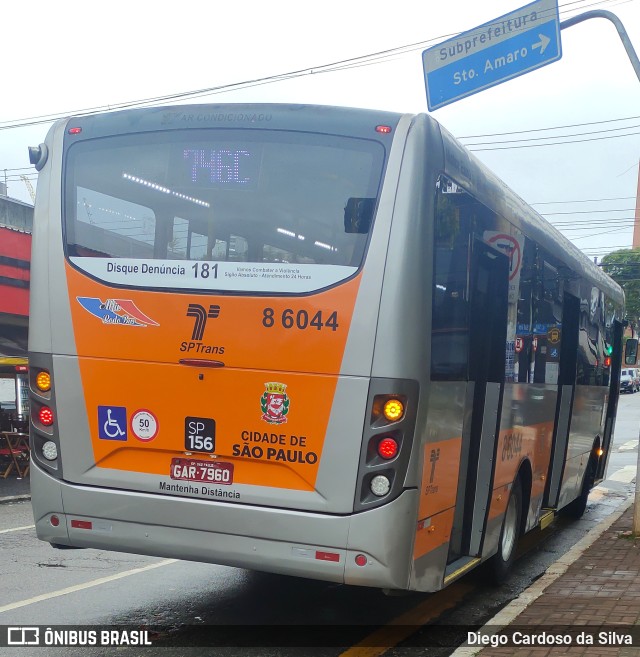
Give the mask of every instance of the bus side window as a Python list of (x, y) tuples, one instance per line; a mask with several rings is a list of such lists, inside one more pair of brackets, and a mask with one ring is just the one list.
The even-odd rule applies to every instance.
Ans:
[(537, 294), (534, 302), (535, 320), (534, 332), (536, 336), (534, 382), (557, 385), (559, 375), (562, 317), (562, 307), (560, 291), (560, 283), (557, 268), (552, 265), (545, 259), (540, 258), (538, 262), (538, 270), (539, 278)]
[(583, 280), (580, 291), (581, 299), (579, 340), (578, 351), (578, 362), (577, 383), (584, 385), (599, 385), (598, 375), (599, 371), (599, 327), (597, 318), (598, 290)]
[(638, 339), (632, 338), (627, 339), (625, 344), (624, 363), (627, 365), (634, 365), (637, 363), (638, 349)]
[(431, 371), (433, 380), (465, 380), (468, 375), (469, 325), (467, 289), (469, 257), (470, 231), (468, 219), (461, 207), (467, 194), (448, 179), (441, 177), (438, 182), (436, 201), (433, 297), (433, 308), (431, 356)]
[[(471, 245), (474, 239), (483, 239), (489, 235), (497, 235), (498, 229), (504, 230), (496, 214), (457, 184), (442, 175), (436, 185), (436, 213), (434, 227), (435, 233), (431, 361), (432, 379), (437, 380), (467, 380), (470, 375), (470, 359), (476, 356), (470, 349), (470, 327), (469, 288)], [(494, 243), (484, 241), (491, 247), (500, 251)]]
[(519, 350), (516, 355), (517, 363), (517, 382), (525, 382), (533, 381), (533, 368), (535, 364), (532, 360), (532, 354), (534, 345), (533, 336), (534, 313), (533, 308), (533, 289), (536, 273), (536, 248), (534, 243), (529, 239), (525, 237), (520, 278), (517, 311), (517, 323), (516, 334), (519, 346)]

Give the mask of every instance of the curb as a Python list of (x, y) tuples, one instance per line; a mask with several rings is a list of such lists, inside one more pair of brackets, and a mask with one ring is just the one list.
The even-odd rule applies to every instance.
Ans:
[(23, 495), (10, 496), (4, 497), (0, 497), (0, 505), (17, 501), (30, 500), (32, 495), (28, 494), (25, 494)]
[[(542, 595), (545, 590), (562, 575), (566, 572), (570, 565), (580, 558), (589, 547), (617, 521), (633, 504), (635, 498), (631, 494), (619, 507), (592, 529), (569, 550), (556, 561), (548, 567), (544, 575), (537, 580), (487, 622), (478, 632), (489, 636), (497, 633), (509, 625), (529, 606)], [(479, 646), (460, 646), (448, 657), (473, 657), (486, 648), (486, 644)]]

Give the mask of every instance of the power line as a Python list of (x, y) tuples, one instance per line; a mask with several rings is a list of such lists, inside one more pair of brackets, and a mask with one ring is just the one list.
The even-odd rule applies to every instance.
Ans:
[(579, 231), (584, 232), (604, 228), (632, 228), (635, 222), (632, 220), (621, 222), (604, 222), (596, 224), (582, 224), (574, 226), (568, 224), (566, 225), (550, 224), (561, 232), (575, 232)]
[[(401, 54), (405, 54), (423, 48), (427, 45), (456, 35), (449, 34), (439, 36), (426, 40), (381, 51), (321, 65), (258, 78), (200, 89), (129, 101), (110, 105), (93, 107), (82, 110), (76, 110), (0, 122), (0, 130), (5, 130), (47, 123), (72, 115), (88, 115), (103, 111), (114, 110), (119, 110), (147, 105), (155, 105), (165, 102), (216, 94), (236, 89), (243, 89), (314, 74), (339, 71), (358, 66), (376, 64)], [(565, 3), (560, 13), (564, 14), (594, 6), (608, 4), (613, 0), (602, 0), (591, 4), (582, 4), (578, 2)], [(577, 3), (581, 6), (570, 9), (564, 8)]]
[(33, 165), (29, 167), (10, 168), (6, 168), (0, 169), (0, 172), (14, 171), (18, 171), (33, 170)]
[(622, 209), (617, 209), (595, 210), (586, 210), (567, 212), (561, 212), (541, 213), (541, 216), (567, 215), (582, 214), (602, 213), (619, 212), (633, 212), (636, 208), (626, 208)]
[(627, 230), (627, 226), (622, 228), (616, 228), (609, 231), (605, 231), (591, 235), (582, 236), (576, 237), (572, 237), (571, 240), (576, 241), (578, 240), (592, 238), (596, 236), (613, 233), (614, 232), (618, 232), (623, 230)]
[(537, 202), (528, 204), (534, 206), (537, 205), (560, 204), (578, 203), (595, 202), (611, 201), (622, 200), (635, 200), (636, 197), (632, 196), (633, 197), (623, 197), (607, 198), (595, 199), (573, 200), (555, 201)]
[(574, 229), (568, 228), (562, 228), (556, 227), (557, 230), (571, 239), (573, 239), (575, 235), (580, 235), (580, 239), (594, 236), (602, 234), (601, 232), (593, 232), (597, 230), (602, 231), (602, 229), (609, 229), (614, 232), (618, 231), (622, 232), (627, 231), (630, 239), (632, 234), (633, 224), (630, 224), (624, 225), (616, 225), (612, 226), (608, 225), (603, 225), (591, 227), (579, 227)]
[(627, 244), (619, 245), (604, 245), (596, 247), (583, 247), (583, 251), (600, 251), (604, 248), (608, 249), (625, 250), (632, 250), (632, 247)]
[[(493, 133), (481, 135), (471, 135), (458, 137), (458, 140), (499, 136), (508, 136), (523, 133), (547, 131), (564, 129), (594, 125), (600, 125), (614, 122), (635, 120), (640, 118), (640, 116), (632, 116), (630, 117), (626, 117), (590, 122), (571, 124), (547, 127), (543, 128), (527, 129), (516, 131), (497, 133)], [(618, 128), (618, 130), (624, 129), (626, 128)], [(629, 127), (637, 127), (635, 126), (626, 126)], [(554, 137), (546, 137), (550, 139)]]
[(616, 251), (625, 250), (629, 249), (628, 245), (616, 246), (608, 246), (608, 245), (596, 249), (595, 247), (584, 247), (580, 249), (585, 255), (590, 256), (599, 255), (604, 252), (611, 253)]
[(613, 128), (606, 130), (600, 130), (585, 132), (550, 136), (546, 137), (518, 138), (519, 139), (496, 141), (484, 142), (480, 142), (465, 144), (466, 147), (495, 144), (500, 144), (498, 145), (520, 142), (540, 142), (544, 140), (555, 139), (562, 138), (562, 139), (579, 136), (594, 135), (620, 131), (635, 128), (639, 128), (640, 124), (617, 128)]
[(629, 221), (633, 222), (635, 218), (634, 216), (626, 216), (624, 217), (594, 217), (593, 219), (583, 218), (583, 217), (573, 220), (545, 220), (549, 223), (555, 226), (560, 225), (566, 225), (570, 226), (579, 225), (588, 225), (601, 224), (620, 223), (625, 221)]
[(549, 146), (563, 145), (575, 143), (582, 143), (632, 136), (640, 134), (640, 131), (627, 134), (619, 135), (612, 135), (604, 137), (598, 137), (586, 139), (572, 140), (561, 142), (553, 142), (538, 144), (530, 144), (515, 146), (509, 146), (499, 147), (501, 146), (486, 148), (469, 148), (470, 151), (475, 152), (483, 151), (504, 150), (542, 147)]

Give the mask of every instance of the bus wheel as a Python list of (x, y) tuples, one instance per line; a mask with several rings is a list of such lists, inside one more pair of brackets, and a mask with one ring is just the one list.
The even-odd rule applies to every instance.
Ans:
[(491, 580), (496, 584), (500, 584), (505, 581), (508, 576), (515, 558), (516, 550), (520, 533), (522, 506), (522, 485), (518, 476), (513, 484), (504, 517), (500, 534), (498, 552), (489, 560)]
[(584, 476), (580, 496), (574, 500), (564, 508), (560, 510), (560, 514), (566, 517), (574, 519), (580, 519), (583, 515), (586, 509), (589, 495), (595, 481), (596, 465), (595, 457), (591, 454)]

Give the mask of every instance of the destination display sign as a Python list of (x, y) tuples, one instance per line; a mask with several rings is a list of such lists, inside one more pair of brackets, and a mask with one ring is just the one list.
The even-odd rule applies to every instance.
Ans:
[(561, 59), (560, 27), (557, 0), (539, 0), (423, 51), (423, 61), (428, 107), (431, 111)]

